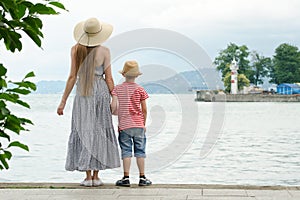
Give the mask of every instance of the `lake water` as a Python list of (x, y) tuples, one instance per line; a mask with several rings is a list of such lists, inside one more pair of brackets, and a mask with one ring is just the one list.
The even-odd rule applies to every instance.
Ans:
[[(147, 151), (150, 157), (146, 159), (147, 175), (154, 183), (184, 183), (217, 184), (275, 185), (300, 185), (300, 103), (220, 103), (194, 102), (195, 95), (150, 95), (148, 102), (149, 115), (147, 132), (148, 136)], [(12, 109), (20, 116), (30, 118), (36, 125), (29, 126), (30, 132), (24, 132), (20, 136), (14, 135), (13, 139), (20, 140), (29, 146), (31, 152), (26, 152), (15, 148), (13, 158), (9, 163), (11, 168), (0, 172), (0, 182), (80, 182), (85, 175), (80, 172), (67, 172), (64, 168), (67, 143), (70, 131), (71, 112), (73, 96), (68, 101), (64, 116), (57, 116), (56, 109), (62, 95), (39, 95), (35, 94), (25, 98), (30, 104), (32, 108), (29, 110), (13, 106)], [(102, 171), (101, 176), (104, 182), (113, 183), (122, 176), (122, 168)], [(133, 183), (137, 181), (138, 173), (133, 163), (131, 178)], [(114, 117), (114, 123), (116, 128), (116, 118)], [(203, 156), (203, 149), (207, 153)]]

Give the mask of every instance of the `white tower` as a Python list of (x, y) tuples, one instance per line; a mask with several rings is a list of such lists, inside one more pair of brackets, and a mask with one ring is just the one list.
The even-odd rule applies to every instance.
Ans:
[(235, 58), (234, 58), (230, 65), (231, 73), (231, 94), (237, 94), (238, 90), (238, 81), (237, 76), (238, 78), (238, 74), (237, 70), (239, 69), (236, 61)]

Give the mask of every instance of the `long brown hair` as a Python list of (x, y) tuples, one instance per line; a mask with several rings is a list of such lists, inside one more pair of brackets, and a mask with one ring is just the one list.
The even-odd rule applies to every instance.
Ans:
[(76, 53), (75, 52), (76, 58), (75, 57), (76, 74), (78, 75), (79, 79), (79, 91), (82, 96), (90, 96), (92, 93), (94, 80), (95, 60), (95, 53), (93, 53), (93, 51), (95, 47), (90, 47), (84, 46), (80, 44), (77, 44), (75, 49)]

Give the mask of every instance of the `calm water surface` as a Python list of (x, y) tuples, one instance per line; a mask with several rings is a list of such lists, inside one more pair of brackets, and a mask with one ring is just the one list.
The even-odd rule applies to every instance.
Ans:
[[(149, 155), (169, 146), (178, 134), (184, 134), (178, 131), (183, 124), (191, 123), (197, 119), (196, 130), (190, 138), (191, 144), (181, 154), (175, 155), (174, 160), (166, 165), (155, 168), (156, 162), (148, 170), (147, 176), (152, 179), (153, 183), (189, 183), (212, 184), (238, 184), (261, 185), (300, 185), (300, 103), (220, 103), (225, 110), (214, 110), (216, 104), (204, 102), (194, 102), (194, 95), (184, 95), (184, 99), (173, 95), (151, 95), (148, 102), (149, 112), (148, 125), (148, 142), (147, 151)], [(71, 112), (73, 96), (69, 99), (65, 111), (65, 115), (61, 117), (57, 116), (56, 111), (61, 95), (32, 95), (25, 99), (33, 106), (31, 110), (21, 109), (17, 107), (12, 107), (19, 116), (31, 118), (35, 125), (28, 128), (32, 131), (24, 132), (21, 136), (15, 135), (12, 139), (21, 140), (30, 147), (30, 152), (14, 149), (14, 155), (10, 163), (10, 170), (0, 171), (0, 182), (78, 182), (82, 180), (84, 174), (80, 172), (66, 172), (64, 168), (67, 143), (70, 131)], [(205, 157), (200, 157), (200, 152), (206, 140), (210, 126), (218, 120), (222, 122), (222, 128), (212, 149)], [(103, 181), (107, 183), (113, 183), (122, 176), (122, 168), (107, 170), (101, 173)], [(190, 109), (197, 109), (198, 116), (186, 114), (182, 109)], [(132, 182), (137, 181), (138, 171), (134, 168), (132, 172)], [(223, 113), (220, 118), (213, 117), (213, 111)], [(174, 156), (171, 151), (169, 156)], [(116, 128), (116, 117), (114, 123)]]

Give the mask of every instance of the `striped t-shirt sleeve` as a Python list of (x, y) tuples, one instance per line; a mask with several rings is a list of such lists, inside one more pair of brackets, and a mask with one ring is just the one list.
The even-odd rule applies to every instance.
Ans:
[(140, 90), (140, 101), (142, 101), (150, 97), (148, 95), (144, 88), (141, 87)]

